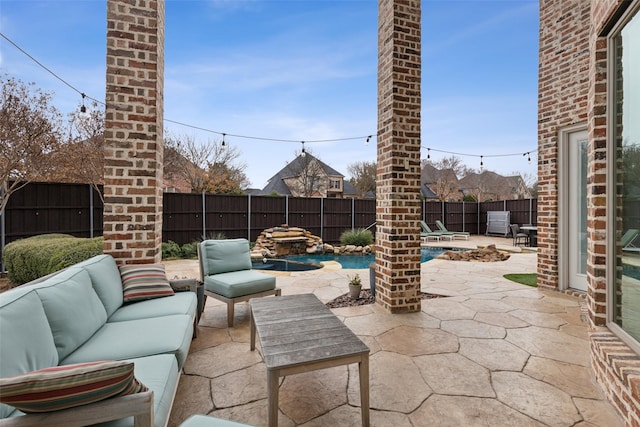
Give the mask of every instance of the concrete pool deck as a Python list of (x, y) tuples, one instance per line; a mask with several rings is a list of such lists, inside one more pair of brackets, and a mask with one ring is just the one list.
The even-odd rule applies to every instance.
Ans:
[[(332, 309), (334, 313), (371, 348), (370, 372), (371, 426), (600, 426), (615, 427), (623, 425), (595, 382), (590, 366), (586, 323), (582, 319), (583, 299), (551, 291), (540, 290), (515, 283), (503, 278), (505, 273), (532, 273), (536, 271), (536, 253), (511, 246), (512, 238), (473, 236), (469, 241), (429, 242), (429, 246), (473, 248), (490, 244), (511, 252), (510, 260), (490, 263), (432, 260), (421, 265), (422, 291), (446, 296), (422, 301), (421, 313), (389, 314), (376, 305)], [(249, 352), (249, 304), (237, 304), (234, 328), (226, 328), (226, 307), (221, 303), (209, 298), (184, 368), (168, 426), (177, 426), (191, 414), (205, 414), (258, 426), (266, 426), (267, 414), (266, 371), (259, 352)], [(279, 426), (360, 426), (359, 394), (357, 369), (354, 365), (305, 373), (284, 378), (280, 386)], [(360, 273), (365, 289), (369, 284), (368, 270), (345, 270), (332, 264), (318, 271), (274, 273), (283, 295), (314, 293), (325, 303), (347, 292), (347, 274)], [(165, 263), (169, 277), (198, 277), (197, 261), (170, 261)]]

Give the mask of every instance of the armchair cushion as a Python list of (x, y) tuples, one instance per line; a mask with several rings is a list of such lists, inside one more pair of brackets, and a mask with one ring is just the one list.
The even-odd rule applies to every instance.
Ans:
[(133, 362), (119, 361), (100, 361), (81, 364), (51, 367), (11, 377), (0, 379), (0, 400), (26, 413), (35, 412), (44, 412), (60, 410), (100, 401), (107, 398), (147, 391), (146, 387), (135, 379)]
[(119, 268), (122, 280), (123, 292), (123, 302), (128, 303), (150, 299), (174, 295), (173, 287), (171, 287), (164, 268), (163, 264), (144, 264), (142, 265), (121, 265)]
[(252, 268), (249, 244), (248, 240), (244, 239), (226, 239), (224, 240), (206, 240), (200, 243), (203, 276), (230, 272), (242, 270), (249, 270)]
[(222, 295), (228, 298), (234, 298), (275, 289), (276, 285), (276, 278), (270, 275), (251, 270), (236, 271), (218, 274), (211, 276), (204, 276), (204, 282), (205, 290), (211, 292)]

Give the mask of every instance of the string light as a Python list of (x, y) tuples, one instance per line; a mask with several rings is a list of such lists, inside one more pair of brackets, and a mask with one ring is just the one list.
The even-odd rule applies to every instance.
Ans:
[[(106, 107), (105, 103), (85, 94), (65, 80), (41, 63), (0, 31), (0, 36), (6, 40), (17, 49), (43, 69), (74, 91), (78, 92), (82, 97), (82, 104), (80, 108), (81, 113), (86, 113), (86, 107), (84, 102), (85, 98), (97, 103)], [(185, 123), (172, 120), (165, 118), (164, 121), (193, 129), (215, 134), (222, 135), (222, 148), (226, 147), (225, 136), (230, 136), (238, 138), (277, 142), (298, 142), (298, 140), (270, 138), (226, 133)], [(483, 160), (484, 157), (505, 157), (519, 155), (526, 156), (530, 165), (531, 161), (531, 152), (537, 152), (538, 149), (523, 153), (487, 155), (479, 155), (440, 150), (433, 148), (427, 147), (427, 159), (430, 159), (430, 152), (432, 151), (448, 154), (464, 156), (471, 156), (480, 157), (480, 166), (482, 170), (484, 165)], [(365, 145), (368, 145), (372, 137), (377, 136), (377, 134), (370, 134), (372, 135), (341, 138), (312, 140), (302, 141), (302, 155), (307, 154), (304, 146), (305, 142), (310, 143), (337, 142), (366, 138)]]
[(301, 152), (301, 156), (304, 157), (306, 156), (305, 146), (304, 148), (305, 141), (301, 141), (302, 147)]

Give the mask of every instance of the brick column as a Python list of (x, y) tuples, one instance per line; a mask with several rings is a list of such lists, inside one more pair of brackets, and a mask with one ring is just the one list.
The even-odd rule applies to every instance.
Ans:
[(376, 235), (376, 302), (392, 313), (420, 311), (420, 236), (419, 232), (420, 208), (420, 187), (421, 49), (421, 0), (379, 0), (378, 47), (378, 117)]
[(104, 196), (104, 252), (110, 254), (123, 263), (152, 263), (161, 261), (162, 225), (163, 117), (164, 43), (164, 0), (107, 0), (107, 49)]

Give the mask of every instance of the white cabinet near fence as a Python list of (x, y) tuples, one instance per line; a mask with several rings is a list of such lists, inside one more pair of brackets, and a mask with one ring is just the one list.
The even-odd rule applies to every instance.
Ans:
[(506, 238), (510, 232), (510, 211), (487, 211), (487, 224), (486, 235), (494, 234), (502, 235)]

